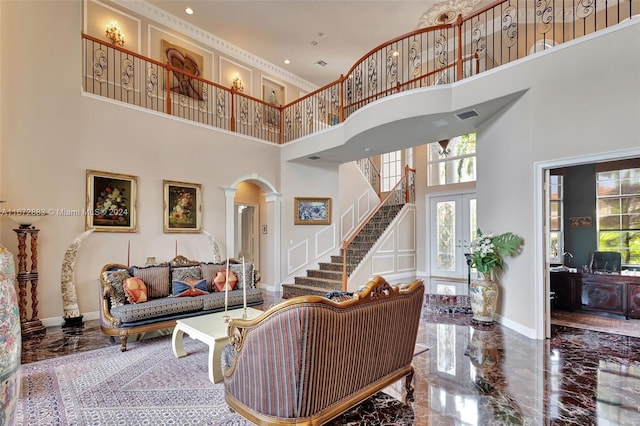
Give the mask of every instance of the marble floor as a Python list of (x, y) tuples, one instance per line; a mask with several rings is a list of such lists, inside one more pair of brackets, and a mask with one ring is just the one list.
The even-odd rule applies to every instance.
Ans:
[[(552, 338), (544, 341), (530, 340), (503, 326), (474, 326), (468, 313), (441, 313), (425, 306), (418, 337), (414, 366), (415, 399), (406, 406), (393, 399), (378, 398), (378, 406), (364, 404), (348, 418), (343, 418), (339, 424), (362, 425), (390, 424), (441, 425), (640, 425), (640, 339), (625, 336), (559, 326), (552, 326)], [(114, 343), (100, 331), (98, 321), (84, 322), (82, 327), (50, 327), (45, 334), (23, 338), (23, 363), (114, 345), (114, 357), (118, 354), (119, 343)], [(135, 351), (135, 342), (129, 348)]]

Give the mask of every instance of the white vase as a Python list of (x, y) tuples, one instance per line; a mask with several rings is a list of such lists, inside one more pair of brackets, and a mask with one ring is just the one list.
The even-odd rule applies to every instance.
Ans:
[(472, 319), (480, 323), (487, 324), (492, 324), (494, 321), (494, 316), (497, 306), (499, 287), (490, 277), (486, 276), (479, 279), (472, 280), (470, 288), (470, 299), (473, 315)]
[(15, 265), (12, 254), (0, 244), (0, 330), (3, 330), (0, 334), (0, 404), (3, 408), (0, 412), (0, 425), (12, 426), (15, 421), (15, 412), (19, 394), (20, 380), (21, 336), (19, 309), (15, 288)]

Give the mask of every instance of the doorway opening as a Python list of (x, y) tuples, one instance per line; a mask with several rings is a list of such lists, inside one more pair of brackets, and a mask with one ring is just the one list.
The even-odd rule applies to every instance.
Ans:
[(251, 262), (258, 266), (259, 256), (259, 234), (258, 230), (259, 222), (258, 205), (242, 203), (235, 203), (235, 215), (234, 219), (235, 241), (235, 257), (240, 258), (244, 258), (246, 262)]

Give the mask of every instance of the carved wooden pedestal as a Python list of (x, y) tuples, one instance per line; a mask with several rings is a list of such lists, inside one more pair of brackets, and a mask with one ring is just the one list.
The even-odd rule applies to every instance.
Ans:
[[(38, 283), (37, 260), (37, 238), (39, 230), (33, 227), (29, 227), (21, 225), (19, 229), (14, 229), (18, 238), (18, 270), (16, 276), (16, 280), (18, 284), (18, 299), (21, 327), (22, 334), (28, 334), (47, 331), (38, 317), (38, 294), (37, 289)], [(27, 270), (27, 235), (30, 235), (31, 268)], [(27, 305), (27, 290), (28, 284), (30, 284), (31, 316), (28, 316)]]

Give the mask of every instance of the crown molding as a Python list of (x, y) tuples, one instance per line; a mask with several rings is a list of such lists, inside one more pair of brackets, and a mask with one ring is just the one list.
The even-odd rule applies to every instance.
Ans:
[(150, 4), (144, 0), (110, 0), (114, 3), (122, 7), (137, 13), (147, 18), (183, 34), (235, 59), (241, 60), (247, 64), (252, 66), (259, 70), (266, 72), (276, 77), (305, 91), (311, 92), (319, 87), (285, 70), (208, 32), (160, 9)]

